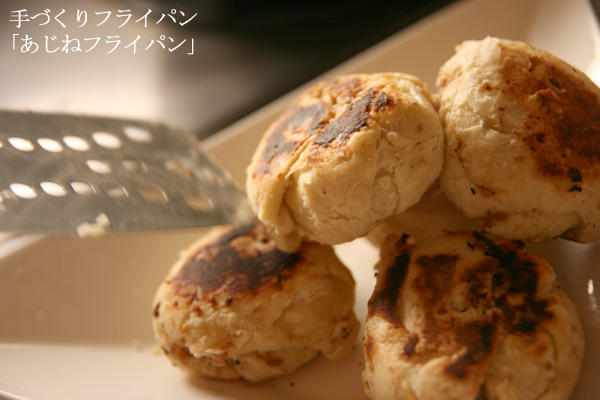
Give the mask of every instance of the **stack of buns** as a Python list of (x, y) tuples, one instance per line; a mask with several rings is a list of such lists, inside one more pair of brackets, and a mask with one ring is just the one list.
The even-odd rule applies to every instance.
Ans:
[(203, 376), (259, 381), (291, 372), (319, 353), (336, 360), (350, 353), (360, 326), (354, 314), (354, 282), (351, 274), (335, 255), (332, 246), (365, 236), (382, 250), (364, 329), (364, 392), (376, 400), (391, 399), (568, 399), (577, 381), (584, 351), (583, 329), (575, 306), (559, 286), (550, 263), (526, 250), (525, 244), (560, 238), (588, 244), (600, 237), (600, 90), (585, 74), (551, 54), (521, 42), (489, 37), (462, 43), (440, 69), (433, 94), (419, 78), (401, 73), (356, 74), (339, 76), (317, 84), (305, 91), (266, 131), (247, 170), (246, 191), (258, 218), (251, 227), (220, 230), (191, 247), (173, 268), (155, 296), (155, 331), (164, 351), (175, 364)]

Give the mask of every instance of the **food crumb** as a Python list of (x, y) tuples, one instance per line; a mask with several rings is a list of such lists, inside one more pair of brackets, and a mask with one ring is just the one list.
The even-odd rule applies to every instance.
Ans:
[(290, 382), (289, 386), (290, 384), (290, 387), (294, 387), (295, 386), (295, 382)]
[(81, 238), (94, 237), (98, 237), (102, 236), (106, 234), (106, 228), (110, 225), (110, 221), (106, 214), (102, 213), (95, 218), (95, 223), (83, 223), (77, 226), (76, 230), (77, 236)]

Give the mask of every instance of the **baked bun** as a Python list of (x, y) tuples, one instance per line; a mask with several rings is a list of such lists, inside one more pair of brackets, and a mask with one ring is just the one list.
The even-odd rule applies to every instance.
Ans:
[(585, 74), (549, 53), (523, 43), (488, 37), (479, 41), (467, 41), (458, 46), (456, 54), (441, 67), (437, 80), (441, 116), (446, 132), (446, 155), (440, 183), (450, 199), (469, 217), (478, 219), (486, 232), (502, 238), (538, 242), (560, 236), (579, 242), (593, 242), (600, 236), (600, 90)]
[(185, 250), (158, 290), (154, 302), (153, 326), (160, 346), (174, 365), (197, 375), (233, 380), (243, 378), (249, 381), (261, 381), (291, 372), (315, 357), (319, 352), (331, 359), (339, 359), (349, 354), (355, 344), (360, 325), (354, 314), (354, 282), (350, 272), (337, 258), (331, 247), (305, 242), (297, 253), (285, 253), (277, 249), (260, 222), (244, 228), (218, 228)]
[(479, 227), (475, 220), (468, 218), (457, 208), (455, 204), (449, 201), (437, 182), (436, 181), (423, 196), (419, 202), (400, 214), (395, 215), (382, 222), (367, 235), (367, 239), (379, 249), (386, 237), (392, 234), (400, 235), (407, 234), (413, 238), (424, 239), (431, 236), (436, 236), (446, 231), (469, 230), (477, 230)]
[(381, 252), (376, 287), (368, 305), (364, 350), (366, 365), (363, 375), (366, 393), (375, 399), (445, 400), (450, 399), (538, 400), (567, 399), (577, 381), (584, 350), (583, 329), (574, 305), (557, 284), (553, 270), (548, 262), (528, 252), (515, 242), (489, 239), (477, 233), (450, 233), (411, 244), (409, 239), (393, 237), (387, 238)]
[(398, 73), (378, 73), (341, 76), (316, 84), (299, 97), (266, 131), (247, 170), (247, 193), (259, 218), (273, 234), (280, 248), (287, 251), (294, 251), (304, 239), (331, 245), (347, 242), (365, 235), (380, 221), (406, 209), (417, 202), (438, 176), (443, 163), (443, 133), (440, 119), (431, 102), (431, 96), (425, 84), (415, 77)]

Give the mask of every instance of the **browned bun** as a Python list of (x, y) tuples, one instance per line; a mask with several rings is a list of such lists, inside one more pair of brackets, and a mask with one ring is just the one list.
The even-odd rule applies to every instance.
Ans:
[(398, 73), (377, 73), (339, 76), (316, 84), (305, 92), (281, 114), (265, 133), (247, 170), (247, 193), (259, 218), (273, 235), (280, 247), (287, 251), (295, 251), (303, 239), (330, 245), (348, 242), (366, 234), (385, 218), (403, 211), (417, 202), (438, 176), (443, 162), (443, 135), (441, 123), (426, 85), (414, 76)]
[(456, 54), (441, 67), (437, 81), (441, 117), (445, 128), (446, 140), (445, 164), (440, 177), (440, 184), (450, 199), (469, 217), (478, 219), (485, 231), (501, 238), (539, 242), (560, 236), (579, 242), (592, 242), (600, 237), (600, 89), (583, 73), (552, 54), (524, 43), (489, 37), (483, 40), (465, 42), (458, 46)]
[(547, 261), (528, 252), (519, 243), (489, 239), (480, 233), (447, 233), (414, 243), (409, 238), (390, 236), (383, 245), (375, 290), (369, 301), (364, 344), (366, 366), (363, 376), (366, 392), (375, 399), (458, 400), (493, 399), (497, 400), (550, 399), (568, 399), (578, 378), (584, 351), (583, 329), (575, 306), (558, 285), (552, 268)]
[(244, 379), (252, 381), (260, 381), (291, 372), (321, 353), (332, 359), (342, 358), (353, 349), (360, 325), (354, 314), (354, 281), (348, 269), (338, 260), (331, 247), (309, 243), (303, 244), (297, 253), (285, 253), (277, 248), (261, 223), (255, 221), (251, 226), (218, 228), (185, 250), (157, 291), (154, 302), (154, 330), (160, 345), (165, 353), (175, 365), (194, 374), (225, 379)]

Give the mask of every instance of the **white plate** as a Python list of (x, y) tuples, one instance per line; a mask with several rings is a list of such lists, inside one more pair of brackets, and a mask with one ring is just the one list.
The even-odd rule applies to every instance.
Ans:
[[(202, 230), (80, 240), (49, 238), (23, 243), (11, 242), (0, 247), (0, 338), (0, 398), (55, 399), (257, 399), (364, 399), (360, 377), (363, 365), (360, 341), (349, 359), (333, 363), (320, 357), (292, 375), (261, 384), (191, 379), (170, 365), (164, 356), (157, 352), (151, 329), (151, 300), (158, 285), (177, 256), (179, 249), (195, 240)], [(557, 54), (597, 79), (600, 75), (598, 27), (586, 0), (478, 0), (460, 2), (416, 24), (333, 70), (328, 75), (353, 72), (401, 71), (418, 75), (432, 86), (438, 68), (453, 52), (454, 45), (466, 39), (479, 39), (489, 35), (526, 41)], [(535, 246), (534, 250), (555, 263), (559, 280), (578, 306), (585, 325), (587, 348), (582, 375), (573, 398), (577, 400), (597, 399), (600, 392), (600, 295), (600, 245), (572, 245), (558, 240), (550, 245)], [(239, 182), (243, 182), (244, 171), (260, 135), (274, 117), (299, 91), (295, 91), (206, 141), (206, 148)], [(357, 283), (357, 315), (363, 321), (373, 282), (372, 267), (377, 259), (377, 250), (363, 239), (336, 247), (340, 256), (353, 272)]]

